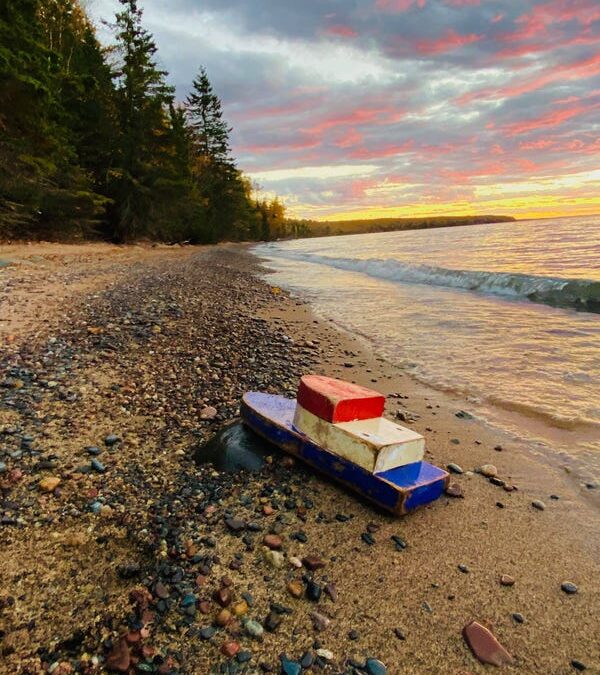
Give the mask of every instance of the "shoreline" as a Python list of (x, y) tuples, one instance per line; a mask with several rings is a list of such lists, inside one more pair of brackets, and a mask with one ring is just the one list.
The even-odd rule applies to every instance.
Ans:
[[(0, 405), (0, 440), (13, 453), (25, 443), (24, 457), (1, 456), (4, 513), (16, 522), (0, 524), (5, 543), (0, 559), (0, 672), (52, 672), (64, 675), (75, 661), (94, 673), (120, 650), (131, 660), (159, 657), (173, 672), (206, 673), (227, 660), (222, 645), (236, 642), (251, 660), (238, 663), (238, 672), (261, 672), (260, 663), (278, 673), (281, 652), (298, 661), (306, 651), (323, 661), (324, 673), (352, 672), (347, 660), (381, 659), (391, 673), (484, 673), (461, 638), (462, 627), (473, 618), (487, 624), (518, 662), (507, 672), (571, 673), (573, 658), (595, 673), (600, 666), (595, 619), (600, 603), (596, 579), (600, 568), (596, 507), (575, 488), (567, 475), (537, 462), (519, 447), (474, 420), (456, 418), (465, 401), (430, 389), (370, 352), (360, 339), (316, 318), (310, 307), (258, 280), (258, 261), (241, 246), (229, 245), (212, 248), (151, 249), (150, 253), (124, 247), (123, 260), (95, 259), (74, 263), (71, 300), (63, 317), (49, 296), (13, 334), (0, 322), (0, 342), (8, 385), (0, 391), (17, 405)], [(260, 472), (249, 476), (221, 474), (193, 464), (193, 449), (236, 415), (240, 392), (253, 387), (292, 395), (298, 375), (312, 370), (374, 387), (387, 395), (386, 411), (426, 436), (429, 461), (442, 466), (454, 461), (468, 472), (451, 478), (463, 488), (464, 499), (445, 498), (399, 521), (378, 512), (351, 495), (278, 456)], [(269, 532), (281, 538), (285, 557), (318, 555), (327, 565), (313, 576), (326, 590), (318, 603), (291, 597), (285, 584), (302, 576), (287, 562), (280, 568), (266, 561), (260, 540)], [(46, 282), (48, 273), (60, 282), (62, 272), (51, 267), (27, 283), (12, 308), (19, 315), (36, 288), (65, 297)], [(224, 629), (213, 626), (220, 608), (212, 593), (231, 588), (233, 616)], [(519, 489), (509, 492), (468, 471), (486, 462), (496, 464), (500, 478)], [(90, 459), (84, 447), (98, 446), (105, 471), (77, 472)], [(248, 617), (269, 627), (260, 641), (250, 637), (243, 621)], [(62, 480), (57, 490), (43, 492), (39, 480), (52, 474)], [(559, 588), (566, 579), (577, 584), (579, 591), (570, 597)], [(397, 553), (389, 539), (399, 533), (409, 546)], [(328, 619), (330, 626), (318, 631), (311, 611)], [(499, 585), (502, 573), (515, 578), (513, 588)], [(240, 532), (226, 523), (233, 517), (245, 523)], [(317, 649), (331, 650), (331, 660), (317, 656)], [(533, 499), (545, 502), (544, 512), (531, 507)], [(181, 606), (194, 596), (194, 612)], [(28, 455), (27, 446), (41, 449), (38, 456)], [(372, 531), (373, 546), (360, 537)], [(107, 444), (111, 432), (123, 440)], [(18, 285), (20, 270), (9, 271)], [(7, 425), (22, 430), (6, 434)]]

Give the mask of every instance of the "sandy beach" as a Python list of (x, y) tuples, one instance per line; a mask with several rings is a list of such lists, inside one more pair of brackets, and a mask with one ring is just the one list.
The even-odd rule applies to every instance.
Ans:
[[(494, 669), (475, 660), (461, 633), (471, 619), (487, 626), (515, 659), (505, 672), (559, 675), (582, 671), (600, 673), (600, 539), (598, 528), (599, 491), (511, 437), (470, 418), (468, 402), (425, 387), (370, 351), (368, 343), (315, 316), (309, 306), (261, 280), (259, 262), (243, 246), (193, 247), (32, 244), (0, 247), (0, 319), (0, 673), (78, 672), (243, 673), (282, 672), (282, 660), (327, 673), (378, 673), (368, 659), (378, 659), (391, 673), (472, 675)], [(455, 463), (454, 493), (403, 519), (394, 519), (276, 452), (260, 472), (230, 474), (193, 462), (196, 448), (238, 415), (240, 396), (251, 388), (293, 396), (300, 375), (316, 371), (378, 389), (387, 396), (386, 413), (426, 436), (427, 460), (442, 467)], [(319, 558), (318, 570), (298, 569), (293, 562), (312, 556)], [(262, 541), (273, 534), (284, 557), (268, 553)], [(474, 469), (492, 464), (498, 475), (488, 479)], [(576, 593), (562, 591), (564, 581), (576, 585)], [(394, 545), (393, 534), (407, 543), (405, 548)]]

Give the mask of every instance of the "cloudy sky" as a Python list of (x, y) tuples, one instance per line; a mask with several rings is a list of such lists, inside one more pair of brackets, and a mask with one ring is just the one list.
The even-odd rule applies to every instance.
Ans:
[[(140, 0), (146, 27), (155, 35), (161, 61), (183, 100), (199, 65), (205, 65), (233, 128), (232, 143), (240, 167), (268, 193), (279, 193), (293, 215), (320, 219), (332, 218), (491, 213), (511, 214), (520, 217), (600, 213), (600, 0)], [(110, 19), (119, 3), (114, 0), (88, 0), (87, 6), (95, 20)], [(100, 28), (100, 38), (106, 42), (110, 36)]]

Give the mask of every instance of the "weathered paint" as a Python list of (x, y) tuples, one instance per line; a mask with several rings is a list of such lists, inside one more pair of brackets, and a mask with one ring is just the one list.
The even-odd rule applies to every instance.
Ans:
[(421, 461), (424, 455), (425, 441), (421, 435), (382, 417), (331, 424), (316, 416), (297, 404), (293, 422), (294, 427), (320, 446), (357, 464), (367, 470), (376, 473), (399, 466)]
[(256, 432), (285, 451), (303, 460), (316, 469), (367, 498), (379, 506), (399, 515), (434, 500), (442, 494), (449, 477), (446, 472), (425, 462), (419, 462), (390, 470), (380, 475), (372, 473), (344, 458), (323, 449), (293, 428), (293, 419), (297, 401), (278, 396), (256, 392), (251, 392), (243, 396), (241, 411), (242, 420)]
[(305, 375), (301, 379), (298, 391), (298, 403), (307, 411), (328, 422), (343, 422), (381, 417), (383, 413), (386, 398), (378, 392), (364, 387), (337, 379), (318, 375)]

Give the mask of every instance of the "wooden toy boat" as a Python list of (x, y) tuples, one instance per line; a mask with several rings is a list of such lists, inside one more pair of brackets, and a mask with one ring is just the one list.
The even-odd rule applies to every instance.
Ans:
[(304, 461), (314, 468), (362, 495), (379, 506), (401, 516), (441, 496), (448, 482), (448, 472), (423, 461), (425, 439), (412, 430), (401, 426), (382, 416), (385, 398), (378, 392), (343, 381), (316, 375), (302, 376), (296, 400), (259, 392), (250, 392), (244, 395), (241, 408), (241, 420), (257, 433), (286, 452)]

